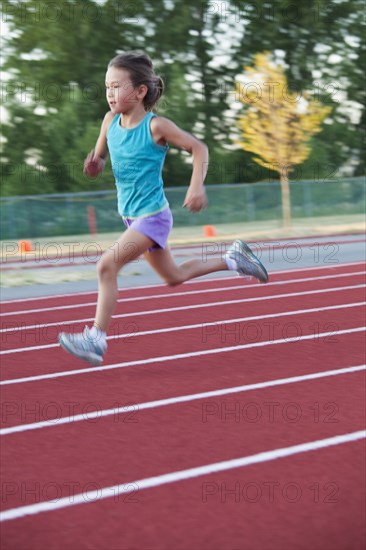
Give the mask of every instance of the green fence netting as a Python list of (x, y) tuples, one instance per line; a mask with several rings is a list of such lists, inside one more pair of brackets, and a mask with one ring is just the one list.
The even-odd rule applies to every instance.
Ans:
[[(5, 197), (0, 199), (0, 228), (2, 240), (88, 234), (89, 230), (89, 222), (90, 210), (94, 213), (98, 233), (120, 231), (123, 226), (117, 211), (116, 192), (111, 190), (97, 192)], [(173, 213), (175, 227), (209, 224), (234, 223), (281, 219), (281, 191), (279, 182), (259, 183), (252, 184), (208, 185), (209, 208), (197, 215), (193, 215), (181, 207), (186, 191), (184, 187), (165, 188), (165, 191)], [(365, 196), (365, 177), (325, 181), (298, 181), (290, 183), (292, 217), (297, 218), (305, 218), (332, 215), (360, 214), (364, 212)]]

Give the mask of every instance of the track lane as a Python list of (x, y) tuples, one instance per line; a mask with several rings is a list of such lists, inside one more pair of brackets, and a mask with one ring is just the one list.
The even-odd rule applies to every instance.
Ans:
[[(343, 289), (335, 292), (320, 292), (296, 295), (287, 298), (284, 305), (282, 298), (255, 300), (230, 304), (230, 314), (227, 318), (245, 317), (259, 315), (268, 315), (270, 310), (275, 315), (287, 310), (291, 311), (359, 302), (366, 299), (365, 291), (361, 288)], [(112, 319), (109, 334), (109, 339), (114, 340), (125, 335), (132, 337), (138, 337), (138, 333), (161, 328), (174, 328), (187, 325), (186, 321), (191, 322), (193, 317), (197, 320), (197, 309), (189, 310), (180, 310), (164, 311), (150, 315), (136, 315)], [(21, 320), (4, 325), (5, 331), (0, 334), (2, 355), (8, 350), (46, 345), (58, 346), (57, 338), (59, 331), (82, 331), (85, 323), (77, 323), (68, 325), (58, 324), (51, 326), (40, 324), (28, 330)], [(220, 304), (216, 306), (199, 308), (199, 322), (219, 322), (225, 318)], [(6, 357), (3, 364), (7, 364)], [(226, 306), (225, 311), (229, 310)]]
[[(39, 383), (33, 383), (30, 392), (28, 384), (16, 384), (2, 387), (3, 409), (2, 421), (4, 425), (14, 425), (25, 421), (30, 422), (49, 418), (68, 415), (70, 410), (77, 414), (82, 412), (86, 403), (98, 409), (107, 408), (178, 395), (256, 382), (264, 380), (301, 374), (344, 367), (352, 355), (353, 364), (361, 364), (364, 359), (364, 349), (363, 342), (358, 333), (337, 336), (338, 343), (321, 339), (316, 342), (309, 340), (276, 345), (275, 355), (271, 346), (265, 354), (265, 348), (233, 351), (225, 355), (225, 360), (216, 355), (208, 355), (197, 358), (178, 359), (166, 365), (157, 363), (133, 368), (91, 373), (87, 374), (87, 382), (84, 376), (46, 380)], [(56, 403), (58, 407), (52, 412), (52, 407), (44, 409), (49, 403)], [(306, 364), (302, 361), (303, 356), (307, 358)]]
[[(365, 544), (364, 527), (365, 503), (359, 488), (364, 482), (365, 443), (359, 440), (353, 443), (296, 456), (215, 475), (211, 475), (111, 499), (24, 518), (2, 524), (2, 532), (8, 550), (23, 548), (37, 550), (46, 546), (51, 550), (57, 550), (61, 547), (102, 550), (115, 547), (130, 549), (153, 548), (161, 550), (196, 548), (212, 550), (212, 540), (218, 548), (239, 548), (243, 550), (278, 550), (284, 548), (323, 550), (324, 548), (362, 550)], [(240, 490), (239, 499), (228, 495), (225, 502), (221, 502), (221, 495), (225, 495), (225, 488), (235, 490), (236, 485)], [(207, 490), (207, 482), (219, 490), (204, 503), (203, 491)], [(289, 482), (302, 493), (297, 503), (289, 501), (296, 494), (291, 492)], [(260, 499), (251, 503), (257, 487)], [(269, 491), (272, 486), (274, 492), (271, 500)], [(94, 528), (98, 517), (98, 529)]]
[[(105, 358), (105, 366), (116, 364), (120, 362), (141, 361), (148, 360), (152, 357), (161, 358), (168, 356), (222, 348), (239, 345), (255, 345), (260, 342), (294, 338), (298, 339), (308, 335), (313, 335), (317, 340), (317, 334), (341, 331), (363, 326), (364, 320), (364, 307), (354, 307), (351, 315), (346, 316), (343, 310), (322, 311), (302, 314), (297, 316), (290, 316), (277, 317), (275, 323), (271, 318), (241, 323), (234, 323), (205, 328), (200, 327), (174, 333), (174, 338), (168, 339), (164, 333), (143, 336), (142, 345), (135, 345), (134, 339), (127, 339), (124, 351), (118, 341), (110, 341)], [(26, 360), (26, 354), (17, 354), (11, 355), (3, 366), (1, 375), (2, 380), (15, 379), (23, 377), (62, 372), (85, 367), (83, 362), (64, 352), (60, 347), (52, 351), (52, 363), (49, 359), (50, 350), (42, 349), (37, 352), (37, 362), (32, 361), (30, 367)], [(224, 313), (225, 309), (222, 305), (220, 312)], [(128, 358), (125, 353), (128, 349)], [(327, 340), (332, 340), (330, 335)], [(336, 336), (332, 341), (336, 342)], [(89, 375), (86, 369), (85, 374)]]
[[(91, 482), (98, 483), (99, 487), (108, 487), (129, 481), (257, 453), (280, 446), (284, 447), (364, 429), (363, 373), (355, 373), (326, 379), (255, 391), (246, 394), (193, 402), (159, 409), (140, 411), (126, 419), (109, 417), (99, 419), (95, 421), (61, 426), (55, 429), (19, 433), (5, 438), (1, 448), (3, 468), (3, 482), (16, 484), (21, 480), (27, 483), (27, 488), (37, 481), (42, 488), (51, 483), (57, 484), (67, 496), (67, 488), (63, 481), (77, 479), (82, 487)], [(23, 502), (21, 492), (8, 496), (4, 509), (27, 504)], [(206, 413), (215, 401), (219, 404), (219, 413), (214, 415)], [(267, 403), (275, 404), (272, 413)], [(17, 462), (10, 459), (17, 452)], [(29, 493), (28, 500), (33, 498)]]
[[(189, 290), (200, 290), (206, 288), (219, 288), (223, 286), (255, 286), (255, 282), (249, 279), (244, 279), (235, 275), (233, 276), (206, 279), (201, 278), (190, 281), (184, 284), (184, 287), (180, 287), (171, 288), (162, 283), (153, 285), (138, 286), (131, 288), (119, 288), (119, 298), (144, 297), (148, 298), (151, 295), (175, 293), (178, 288), (183, 288)], [(48, 296), (15, 300), (4, 301), (1, 305), (1, 312), (4, 314), (20, 310), (33, 308), (58, 306), (63, 304), (70, 305), (77, 303), (87, 303), (97, 298), (97, 292), (63, 294), (54, 296)], [(283, 270), (282, 271), (270, 272), (270, 282), (291, 280), (292, 278), (297, 277), (301, 274), (302, 278), (310, 278), (323, 275), (331, 275), (339, 273), (350, 273), (364, 269), (364, 262), (355, 262), (347, 264), (321, 265), (308, 268)]]
[(170, 363), (168, 367), (159, 363), (112, 371), (98, 372), (67, 378), (44, 380), (38, 383), (1, 386), (2, 404), (1, 427), (6, 427), (45, 420), (73, 414), (80, 414), (89, 410), (99, 410), (159, 399), (241, 385), (298, 375), (362, 364), (364, 360), (364, 345), (359, 333), (337, 335), (338, 342), (327, 341), (323, 338), (318, 341), (308, 340), (276, 345), (275, 352), (273, 347), (233, 351), (224, 356), (208, 355), (197, 358), (178, 359)]
[[(159, 540), (159, 548), (178, 548), (182, 540), (186, 549), (187, 533), (193, 546), (212, 549), (212, 539), (222, 546), (248, 541), (248, 550), (271, 547), (272, 541), (279, 541), (281, 548), (297, 544), (299, 548), (323, 548), (328, 541), (335, 541), (331, 549), (355, 548), (363, 548), (361, 517), (362, 507), (360, 486), (365, 482), (358, 477), (364, 443), (353, 443), (333, 450), (327, 449), (315, 453), (318, 458), (298, 457), (282, 460), (283, 473), (278, 468), (281, 460), (271, 464), (251, 467), (250, 472), (258, 472), (259, 480), (273, 481), (273, 474), (283, 484), (296, 479), (304, 486), (319, 468), (315, 482), (328, 483), (330, 474), (346, 492), (342, 492), (342, 505), (321, 510), (312, 503), (281, 503), (268, 509), (268, 504), (252, 513), (253, 505), (247, 503), (243, 514), (235, 508), (212, 501), (202, 506), (202, 498), (197, 506), (196, 491), (202, 496), (202, 480), (190, 480), (167, 487), (160, 487), (141, 493), (142, 501), (136, 504), (108, 500), (4, 523), (7, 548), (17, 548), (25, 541), (26, 548), (45, 546), (58, 549), (60, 544), (71, 549), (76, 542), (80, 548), (103, 548), (123, 542), (129, 549), (150, 546), (153, 540)], [(64, 427), (39, 431), (39, 438), (19, 439), (20, 446), (7, 457), (24, 452), (25, 471), (34, 477), (25, 478), (30, 483), (48, 479), (30, 471), (31, 463), (36, 464), (35, 471), (44, 464), (44, 477), (58, 471), (59, 480), (68, 481), (67, 475), (71, 472), (73, 481), (85, 481), (84, 470), (95, 480), (106, 475), (104, 469), (109, 463), (100, 456), (117, 446), (108, 474), (113, 477), (121, 473), (117, 465), (123, 463), (123, 475), (130, 473), (131, 464), (141, 461), (148, 468), (160, 464), (159, 456), (170, 464), (172, 458), (185, 462), (182, 453), (187, 451), (187, 444), (193, 444), (193, 456), (204, 456), (207, 449), (221, 453), (233, 451), (232, 440), (239, 440), (245, 448), (257, 443), (278, 442), (281, 437), (307, 435), (309, 426), (322, 433), (328, 429), (332, 432), (340, 423), (314, 422), (314, 403), (319, 403), (321, 418), (330, 411), (323, 406), (333, 398), (342, 412), (341, 425), (353, 431), (364, 419), (358, 408), (365, 403), (361, 391), (365, 379), (357, 373), (357, 381), (343, 380), (346, 376), (340, 375), (332, 384), (312, 382), (299, 393), (288, 387), (283, 392), (274, 387), (269, 393), (257, 392), (254, 399), (265, 410), (264, 400), (284, 404), (296, 401), (306, 413), (300, 422), (292, 423), (290, 428), (279, 423), (272, 434), (273, 422), (262, 431), (260, 423), (245, 422), (245, 438), (234, 420), (233, 431), (226, 421), (226, 431), (210, 425), (206, 439), (186, 431), (186, 426), (196, 427), (189, 419), (198, 406), (184, 406), (179, 415), (154, 416), (153, 422), (147, 422), (146, 433), (137, 428), (137, 453), (128, 447), (130, 423), (122, 422), (122, 441), (113, 429), (108, 428), (95, 443), (102, 421), (84, 423), (80, 442), (75, 425), (71, 426), (73, 449), (67, 435), (58, 435), (55, 444), (44, 443), (46, 432), (60, 432)], [(106, 404), (122, 396), (122, 403), (135, 402), (156, 398), (262, 380), (264, 376), (275, 377), (311, 372), (348, 365), (355, 360), (358, 365), (364, 360), (364, 352), (361, 333), (338, 336), (338, 342), (308, 341), (283, 344), (272, 347), (233, 351), (229, 354), (177, 360), (169, 367), (156, 364), (54, 380), (44, 380), (39, 383), (2, 387), (6, 400), (31, 406), (38, 400), (42, 404), (59, 399), (65, 407), (66, 399), (79, 401), (81, 407), (89, 400)], [(97, 470), (80, 458), (78, 444), (91, 451), (87, 458), (97, 459)], [(215, 483), (234, 482), (237, 477), (228, 472), (212, 479)], [(319, 300), (323, 301), (326, 294), (313, 295), (314, 308)], [(234, 402), (232, 397), (217, 401), (218, 406)], [(71, 539), (65, 525), (76, 525)], [(344, 301), (353, 296), (352, 291), (342, 291)], [(310, 308), (308, 296), (297, 303)], [(136, 475), (125, 480), (139, 479), (141, 472), (136, 464)], [(260, 306), (268, 304), (257, 301), (254, 310), (263, 313)], [(95, 528), (96, 515), (102, 526), (97, 534)], [(326, 322), (337, 322), (331, 311)], [(157, 447), (154, 434), (161, 438), (162, 444)], [(15, 475), (15, 483), (22, 479), (20, 470)], [(66, 471), (60, 459), (60, 452), (65, 457)], [(13, 415), (9, 423), (21, 419)], [(61, 532), (54, 536), (52, 527)], [(167, 440), (172, 448), (163, 445)], [(290, 305), (295, 308), (295, 298)], [(207, 320), (212, 312), (207, 310)], [(151, 443), (152, 451), (146, 446)]]
[[(161, 292), (161, 284), (158, 289), (160, 292), (147, 295), (142, 294), (134, 297), (127, 296), (119, 297), (117, 302), (126, 303), (130, 301), (146, 301), (150, 299), (168, 299), (177, 296), (188, 296), (197, 294), (208, 293), (215, 295), (215, 293), (226, 291), (231, 291), (244, 286), (245, 279), (237, 278), (234, 280), (225, 278), (228, 284), (216, 285), (212, 289), (209, 285), (205, 285), (199, 289), (195, 288), (191, 289), (188, 284), (172, 288), (167, 286), (167, 292)], [(0, 318), (6, 318), (10, 315), (22, 315), (32, 313), (41, 313), (48, 312), (52, 310), (68, 310), (76, 308), (81, 309), (86, 306), (96, 306), (96, 296), (87, 301), (71, 303), (65, 298), (66, 303), (62, 304), (36, 303), (33, 308), (24, 303), (24, 308), (20, 309), (16, 306), (12, 309), (0, 313)], [(328, 280), (330, 284), (334, 280), (352, 277), (362, 275), (365, 282), (366, 278), (366, 271), (360, 267), (359, 270), (349, 273), (330, 273), (312, 276), (296, 277), (296, 272), (293, 278), (289, 279), (278, 278), (278, 280), (272, 280), (266, 285), (267, 287), (284, 286), (291, 283), (299, 283), (310, 282), (318, 280)], [(263, 287), (261, 285), (252, 281), (250, 287)]]
[[(251, 284), (233, 287), (233, 290), (213, 294), (205, 292), (188, 295), (188, 304), (193, 305), (200, 305), (227, 300), (235, 300), (254, 299), (260, 297), (282, 295), (288, 293), (310, 292), (324, 289), (326, 292), (329, 288), (346, 287), (352, 285), (365, 285), (365, 275), (355, 275), (349, 278), (333, 279), (323, 279), (312, 281), (295, 282), (286, 284), (283, 290), (282, 285), (275, 286)], [(95, 310), (95, 304), (78, 309), (53, 310), (37, 313), (25, 313), (21, 315), (13, 315), (9, 313), (1, 318), (0, 328), (4, 331), (8, 326), (21, 327), (44, 324), (72, 322), (94, 318)], [(164, 308), (181, 307), (187, 300), (184, 292), (178, 296), (173, 295), (168, 298), (149, 298), (148, 302), (142, 301), (119, 302), (114, 315), (127, 314), (137, 314), (149, 310), (158, 310)]]

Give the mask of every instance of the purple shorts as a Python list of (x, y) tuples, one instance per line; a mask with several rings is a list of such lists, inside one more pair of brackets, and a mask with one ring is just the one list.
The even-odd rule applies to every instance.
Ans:
[(173, 225), (173, 217), (169, 207), (162, 211), (151, 216), (134, 219), (126, 218), (122, 218), (124, 223), (127, 227), (139, 232), (148, 237), (155, 242), (155, 245), (147, 250), (150, 252), (157, 249), (165, 249), (167, 244), (168, 238)]

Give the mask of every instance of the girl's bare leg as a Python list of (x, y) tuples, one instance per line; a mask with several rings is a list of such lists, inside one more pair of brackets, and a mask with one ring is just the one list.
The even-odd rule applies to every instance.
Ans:
[(117, 279), (118, 273), (124, 265), (136, 259), (155, 243), (144, 235), (132, 229), (128, 229), (112, 247), (105, 252), (99, 261), (97, 267), (99, 282), (99, 287), (96, 313), (94, 325), (103, 332), (107, 332), (110, 321), (116, 305), (118, 294), (118, 286)]
[(116, 305), (118, 292), (117, 279), (118, 273), (124, 265), (136, 259), (153, 245), (153, 241), (139, 232), (128, 229), (110, 249), (104, 253), (98, 264), (99, 289), (96, 314), (94, 325), (90, 330), (87, 326), (82, 333), (60, 333), (58, 338), (61, 346), (71, 354), (94, 365), (101, 365), (107, 348), (106, 339), (106, 333)]
[(157, 249), (151, 252), (145, 252), (144, 257), (154, 269), (162, 278), (167, 283), (172, 286), (180, 284), (190, 279), (218, 271), (228, 270), (225, 260), (220, 258), (216, 259), (210, 259), (206, 260), (200, 259), (195, 259), (189, 260), (179, 265), (176, 264), (169, 248), (164, 249)]

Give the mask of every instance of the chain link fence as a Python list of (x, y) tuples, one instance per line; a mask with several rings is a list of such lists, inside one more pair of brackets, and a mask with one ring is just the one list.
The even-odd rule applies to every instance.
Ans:
[[(117, 210), (116, 192), (112, 190), (105, 191), (63, 194), (3, 197), (0, 201), (0, 228), (2, 240), (89, 234), (90, 230), (90, 216), (92, 212), (97, 233), (116, 232), (124, 228)], [(260, 183), (251, 184), (238, 184), (212, 185), (206, 187), (209, 200), (209, 208), (197, 215), (189, 213), (182, 205), (187, 187), (174, 187), (165, 189), (173, 214), (175, 227), (192, 226), (208, 224), (232, 223), (282, 219), (280, 183), (276, 182)], [(290, 182), (292, 218), (307, 218), (325, 216), (363, 214), (365, 202), (365, 177), (316, 182), (313, 180)]]

